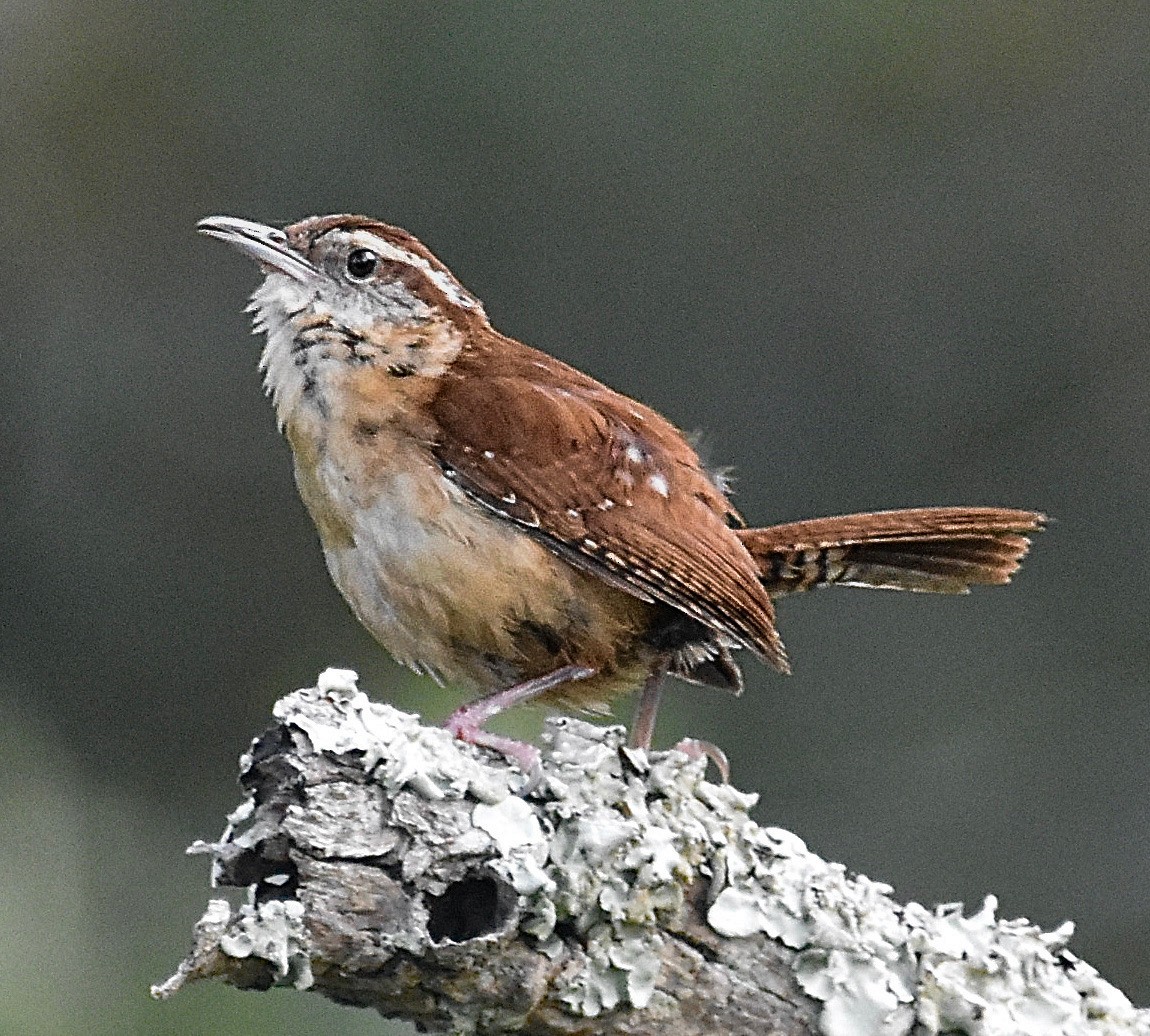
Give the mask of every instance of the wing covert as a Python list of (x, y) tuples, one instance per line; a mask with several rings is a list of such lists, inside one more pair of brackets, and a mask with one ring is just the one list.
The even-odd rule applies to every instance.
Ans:
[(431, 407), (442, 434), (432, 449), (447, 475), (486, 507), (525, 528), (566, 560), (645, 600), (661, 600), (785, 670), (785, 655), (774, 625), (773, 605), (759, 580), (757, 565), (726, 522), (739, 517), (680, 433), (661, 416), (553, 359), (522, 346), (518, 364), (454, 363)]

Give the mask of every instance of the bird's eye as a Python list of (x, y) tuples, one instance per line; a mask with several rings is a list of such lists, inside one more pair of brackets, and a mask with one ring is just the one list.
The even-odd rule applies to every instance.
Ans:
[(346, 262), (346, 268), (349, 276), (356, 280), (366, 280), (373, 274), (378, 263), (378, 255), (370, 249), (360, 248), (350, 252)]

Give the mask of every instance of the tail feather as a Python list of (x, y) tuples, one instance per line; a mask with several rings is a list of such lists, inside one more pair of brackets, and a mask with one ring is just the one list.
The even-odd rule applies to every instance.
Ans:
[(764, 586), (773, 597), (833, 584), (940, 593), (967, 593), (972, 585), (997, 585), (1009, 582), (1030, 547), (1028, 534), (1041, 531), (1046, 517), (1036, 512), (994, 508), (919, 508), (809, 520), (759, 529), (739, 530), (738, 535), (759, 566)]

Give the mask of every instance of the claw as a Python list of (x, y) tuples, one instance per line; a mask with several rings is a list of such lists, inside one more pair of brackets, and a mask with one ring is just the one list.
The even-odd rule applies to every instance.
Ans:
[(467, 743), (490, 749), (497, 752), (518, 766), (530, 778), (534, 776), (537, 782), (542, 772), (541, 756), (539, 750), (528, 743), (486, 731), (467, 716), (456, 713), (449, 718), (444, 727), (456, 738)]
[(714, 764), (719, 773), (722, 783), (726, 784), (730, 783), (730, 766), (726, 755), (718, 746), (710, 742), (691, 738), (685, 738), (678, 742), (672, 749), (683, 753), (692, 759), (706, 758)]
[(528, 789), (537, 785), (542, 775), (541, 757), (538, 749), (526, 743), (507, 737), (487, 732), (484, 728), (485, 723), (498, 713), (514, 705), (532, 700), (565, 683), (585, 679), (593, 675), (595, 671), (584, 666), (568, 665), (540, 677), (529, 680), (481, 698), (459, 708), (447, 719), (444, 726), (454, 737), (465, 742), (494, 750), (519, 766), (528, 777)]

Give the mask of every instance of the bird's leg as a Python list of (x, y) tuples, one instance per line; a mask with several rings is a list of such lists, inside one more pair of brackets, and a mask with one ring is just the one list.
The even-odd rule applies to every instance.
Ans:
[[(650, 672), (640, 694), (634, 715), (628, 742), (631, 747), (649, 750), (653, 739), (656, 718), (662, 695), (663, 682), (667, 672), (669, 663), (667, 659), (660, 659)], [(730, 766), (725, 753), (714, 743), (691, 738), (678, 741), (673, 750), (682, 752), (692, 759), (705, 757), (714, 763), (724, 783), (729, 783)]]
[(652, 743), (657, 714), (662, 695), (662, 685), (668, 669), (668, 659), (660, 658), (653, 667), (647, 678), (641, 691), (634, 714), (628, 742), (631, 747), (649, 750)]
[(525, 681), (478, 699), (459, 708), (447, 720), (443, 726), (457, 739), (494, 750), (518, 764), (525, 773), (534, 776), (540, 769), (539, 751), (533, 746), (511, 738), (487, 732), (483, 728), (492, 717), (510, 707), (532, 700), (564, 683), (585, 679), (593, 675), (595, 670), (583, 666), (568, 665), (536, 678)]

